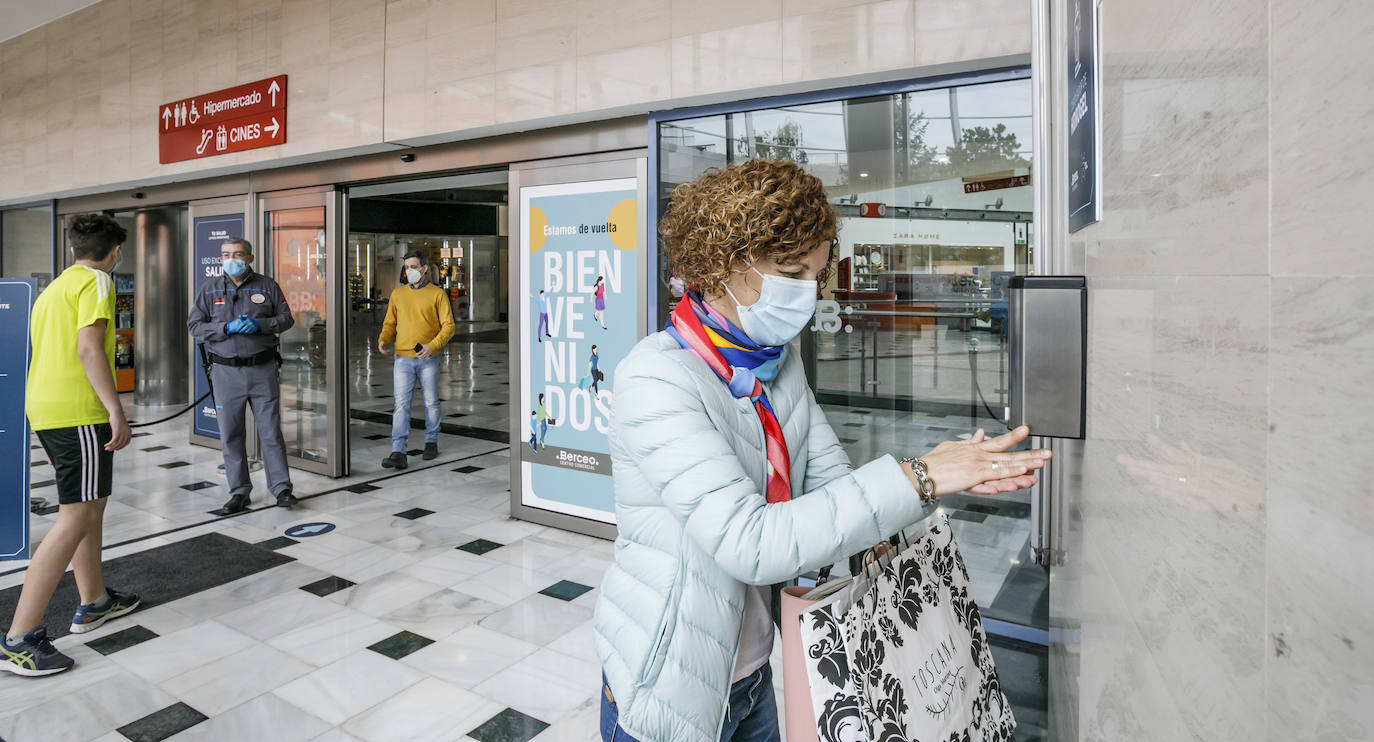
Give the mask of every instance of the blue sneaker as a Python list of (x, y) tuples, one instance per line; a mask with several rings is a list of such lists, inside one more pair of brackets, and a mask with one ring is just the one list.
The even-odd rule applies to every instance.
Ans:
[(94, 603), (80, 605), (74, 616), (69, 630), (73, 633), (82, 633), (94, 630), (102, 625), (107, 621), (127, 614), (135, 610), (141, 602), (138, 596), (130, 594), (124, 594), (106, 588), (111, 601), (103, 608), (95, 609)]
[(0, 655), (3, 655), (0, 667), (10, 672), (27, 677), (38, 677), (55, 674), (70, 669), (74, 664), (73, 660), (56, 649), (47, 636), (45, 628), (40, 627), (27, 633), (20, 641), (13, 644), (0, 631)]

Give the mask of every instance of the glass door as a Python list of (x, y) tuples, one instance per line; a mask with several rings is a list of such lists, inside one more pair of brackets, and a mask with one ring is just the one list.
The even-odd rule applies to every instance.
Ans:
[(291, 466), (330, 476), (344, 476), (348, 466), (342, 398), (341, 324), (338, 320), (344, 283), (331, 267), (339, 263), (338, 194), (332, 188), (265, 194), (259, 197), (260, 258), (282, 290), (293, 313), (294, 326), (280, 336), (282, 430)]

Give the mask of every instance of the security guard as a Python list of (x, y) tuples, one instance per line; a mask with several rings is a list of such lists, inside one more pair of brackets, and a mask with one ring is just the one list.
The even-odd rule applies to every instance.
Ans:
[(224, 462), (231, 497), (219, 511), (225, 516), (245, 510), (250, 502), (251, 485), (245, 451), (245, 405), (251, 405), (258, 431), (269, 489), (274, 495), (278, 506), (290, 508), (297, 502), (290, 481), (280, 420), (280, 401), (278, 335), (292, 327), (295, 320), (277, 282), (252, 270), (253, 248), (247, 240), (232, 237), (221, 244), (222, 275), (203, 284), (187, 321), (189, 331), (197, 341), (205, 343), (212, 365), (212, 380)]

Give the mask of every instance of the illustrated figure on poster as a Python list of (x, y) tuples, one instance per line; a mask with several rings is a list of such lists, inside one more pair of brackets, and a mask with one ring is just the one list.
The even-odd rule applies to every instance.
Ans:
[(537, 411), (532, 409), (530, 419), (530, 435), (529, 444), (533, 452), (537, 453), (539, 450), (539, 421), (537, 417)]
[(549, 426), (556, 423), (548, 415), (544, 393), (538, 394), (538, 401), (536, 413), (539, 431), (538, 432), (538, 440), (539, 448), (544, 447), (547, 431)]
[(545, 290), (541, 289), (538, 295), (534, 300), (538, 305), (538, 323), (536, 337), (538, 342), (541, 342), (544, 337), (554, 338), (549, 331), (549, 305)]
[(594, 344), (591, 347), (591, 352), (589, 357), (588, 374), (590, 381), (589, 385), (594, 397), (599, 395), (599, 391), (598, 382), (604, 379), (604, 375), (599, 369), (599, 359), (598, 346)]
[(605, 289), (604, 276), (598, 276), (594, 288), (594, 307), (593, 318), (599, 323), (603, 330), (608, 329), (604, 320), (604, 312), (606, 308), (605, 301)]

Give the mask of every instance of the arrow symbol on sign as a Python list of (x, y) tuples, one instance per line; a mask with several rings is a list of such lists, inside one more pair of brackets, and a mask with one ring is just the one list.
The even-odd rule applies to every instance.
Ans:
[(328, 529), (328, 527), (324, 524), (314, 524), (307, 526), (299, 527), (293, 530), (294, 535), (315, 534)]
[(272, 106), (276, 108), (276, 101), (277, 93), (281, 90), (276, 80), (274, 79), (269, 86), (268, 90), (272, 97)]
[(280, 126), (274, 116), (272, 118), (272, 123), (269, 125), (264, 127), (264, 130), (271, 133), (272, 138), (276, 137), (277, 133), (280, 129)]
[(171, 112), (168, 107), (164, 107), (162, 114), (162, 118), (164, 122), (164, 129), (168, 128), (171, 116)]

